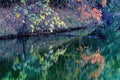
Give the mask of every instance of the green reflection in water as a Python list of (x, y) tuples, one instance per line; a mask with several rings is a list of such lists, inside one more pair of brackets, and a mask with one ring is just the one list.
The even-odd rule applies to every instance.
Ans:
[[(56, 36), (39, 38), (30, 38), (30, 40), (24, 39), (4, 41), (1, 41), (0, 52), (1, 57), (0, 58), (0, 80), (119, 80), (120, 78), (120, 50), (120, 41), (119, 43), (120, 37), (120, 33), (118, 30), (114, 30), (111, 28), (108, 29), (102, 32), (105, 36), (106, 38), (107, 39), (103, 40), (99, 38), (90, 38), (87, 36), (83, 37), (82, 39), (78, 37), (67, 37), (63, 36), (57, 37)], [(101, 52), (96, 52), (99, 48)]]

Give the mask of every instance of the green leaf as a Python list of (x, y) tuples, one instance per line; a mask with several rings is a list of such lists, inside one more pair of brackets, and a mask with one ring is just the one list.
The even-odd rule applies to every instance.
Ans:
[(25, 3), (27, 1), (25, 0), (21, 0), (22, 3)]

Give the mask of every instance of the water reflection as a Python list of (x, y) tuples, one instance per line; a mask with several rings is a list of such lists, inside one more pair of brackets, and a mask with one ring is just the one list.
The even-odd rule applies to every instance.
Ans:
[(18, 39), (2, 41), (0, 41), (1, 45), (0, 46), (0, 79), (3, 80), (119, 80), (120, 78), (120, 62), (119, 64), (120, 58), (120, 51), (119, 47), (120, 47), (119, 41), (120, 37), (116, 38), (113, 43), (109, 38), (109, 42), (108, 40), (104, 40), (97, 38), (90, 38), (86, 36), (82, 38), (77, 37), (55, 36), (47, 36), (45, 37), (34, 37)]

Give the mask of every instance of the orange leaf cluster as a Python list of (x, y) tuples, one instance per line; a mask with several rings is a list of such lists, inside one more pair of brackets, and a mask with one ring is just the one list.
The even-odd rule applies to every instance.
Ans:
[(102, 11), (95, 8), (94, 7), (91, 11), (91, 13), (92, 17), (98, 21), (101, 21), (102, 13)]
[(90, 60), (93, 65), (95, 63), (100, 64), (100, 63), (104, 64), (104, 60), (103, 56), (100, 55), (99, 48), (97, 52), (96, 50), (96, 53), (92, 55)]
[(82, 59), (88, 62), (89, 61), (93, 64), (97, 63), (98, 64), (102, 64), (100, 63), (104, 64), (104, 60), (103, 56), (100, 55), (99, 48), (97, 52), (96, 50), (96, 54), (95, 52), (94, 54), (90, 56), (86, 56), (85, 54), (82, 54)]
[[(81, 15), (83, 20), (86, 19), (90, 19), (90, 17), (91, 17), (98, 21), (99, 23), (101, 21), (102, 13), (102, 11), (95, 8), (91, 9), (92, 8), (87, 5), (83, 5), (82, 7), (78, 7), (77, 10), (80, 11), (81, 11)], [(81, 19), (78, 20), (83, 21)]]
[(99, 48), (98, 51), (94, 54), (91, 56), (91, 60), (90, 60), (92, 64), (97, 63), (99, 65), (98, 69), (92, 72), (91, 77), (94, 77), (96, 79), (94, 80), (98, 80), (98, 78), (102, 71), (104, 67), (104, 57), (100, 55)]
[(97, 69), (90, 74), (89, 77), (94, 77), (95, 80), (98, 80), (99, 75), (100, 75), (104, 67), (104, 57), (100, 55), (100, 53), (99, 48), (96, 52), (95, 54), (94, 52), (94, 54), (90, 56), (86, 56), (85, 54), (82, 55), (82, 59), (86, 61), (86, 62), (90, 61), (91, 64), (95, 64), (95, 62), (98, 66), (99, 65), (98, 69)]
[(85, 12), (82, 13), (82, 17), (84, 17), (84, 19), (89, 19), (91, 16), (91, 14), (85, 11)]
[(78, 7), (77, 10), (80, 11), (82, 10), (82, 7)]
[(82, 59), (86, 61), (90, 60), (90, 57), (89, 57), (84, 54), (82, 54)]
[(81, 12), (81, 18), (77, 19), (81, 22), (83, 22), (83, 20), (88, 19), (91, 17), (90, 11), (89, 13), (90, 7), (89, 6), (84, 4), (81, 8), (80, 6), (76, 9)]

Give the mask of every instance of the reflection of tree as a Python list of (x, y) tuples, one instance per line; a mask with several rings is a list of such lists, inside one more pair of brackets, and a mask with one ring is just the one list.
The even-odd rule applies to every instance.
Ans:
[(26, 50), (25, 46), (26, 44), (27, 38), (20, 38), (18, 39), (20, 43), (22, 46), (22, 52), (23, 53), (19, 54), (20, 59), (23, 61), (25, 60), (27, 56), (26, 57), (27, 53), (26, 55)]
[[(22, 58), (17, 56), (13, 63), (8, 63), (6, 63), (9, 66), (8, 64), (11, 64), (9, 65), (13, 67), (7, 68), (6, 69), (3, 65), (0, 68), (6, 70), (5, 74), (9, 73), (9, 77), (8, 75), (4, 75), (11, 78), (9, 79), (17, 79), (40, 80), (47, 80), (45, 79), (51, 80), (55, 80), (53, 79), (60, 80), (97, 80), (99, 76), (100, 80), (102, 74), (102, 77), (106, 77), (108, 79), (109, 76), (113, 77), (114, 73), (113, 75), (112, 72), (115, 71), (115, 74), (120, 75), (118, 74), (120, 65), (119, 62), (119, 55), (120, 57), (119, 50), (119, 46), (120, 32), (116, 33), (114, 30), (114, 36), (108, 36), (106, 33), (106, 38), (110, 37), (109, 41), (106, 40), (105, 43), (103, 43), (98, 40), (98, 43), (97, 41), (94, 41), (98, 39), (90, 39), (85, 41), (86, 43), (83, 42), (78, 39), (76, 40), (72, 40), (66, 43), (61, 45), (58, 47), (54, 49), (53, 45), (52, 44), (49, 48), (49, 52), (44, 53), (41, 55), (39, 51), (37, 52), (35, 47), (32, 44), (31, 50), (29, 54), (26, 54), (26, 49), (25, 51), (26, 45), (25, 47), (26, 41), (22, 40), (22, 42), (20, 39), (20, 44), (22, 44), (22, 48), (23, 56), (27, 56), (27, 58)], [(101, 51), (101, 53), (100, 53), (99, 49), (96, 51), (95, 49), (97, 48), (100, 47)], [(107, 66), (105, 66), (104, 62), (104, 58), (107, 64)], [(5, 64), (6, 61), (4, 62), (0, 62), (1, 64)], [(106, 69), (107, 67), (107, 72), (105, 69), (103, 72), (103, 68)], [(13, 77), (16, 75), (14, 73), (18, 74), (17, 75), (17, 77)], [(107, 75), (103, 75), (104, 72)], [(103, 45), (98, 45), (100, 44), (105, 44)], [(102, 55), (101, 57), (101, 54), (104, 55), (104, 57)], [(112, 33), (113, 31), (108, 34)], [(3, 72), (2, 70), (0, 73)], [(37, 79), (34, 78), (38, 77), (37, 78)], [(21, 59), (23, 60), (18, 60)], [(82, 43), (82, 47), (81, 45)]]
[[(65, 46), (67, 47), (66, 53), (65, 51), (64, 55), (59, 56), (58, 62), (54, 64), (49, 68), (48, 79), (52, 79), (56, 78), (58, 80), (65, 80), (63, 79), (72, 80), (70, 79), (74, 80), (76, 79), (85, 80), (98, 80), (98, 78), (101, 74), (104, 68), (104, 57), (100, 55), (100, 53), (99, 48), (94, 54), (93, 51), (88, 50), (91, 48), (86, 49), (85, 45), (84, 47), (85, 47), (84, 49), (82, 45), (81, 47), (78, 39), (76, 40), (74, 40), (65, 45), (62, 46), (66, 47)], [(80, 49), (79, 51), (78, 48), (75, 47), (79, 47)], [(84, 51), (84, 55), (83, 53)]]
[(87, 56), (84, 54), (82, 54), (82, 60), (77, 61), (79, 60), (75, 61), (80, 64), (84, 67), (85, 65), (89, 63), (95, 65), (99, 66), (97, 67), (98, 68), (94, 70), (89, 74), (89, 78), (95, 78), (93, 79), (98, 80), (98, 78), (104, 68), (104, 57), (100, 55), (100, 51), (99, 50), (97, 51), (93, 54), (91, 56)]

